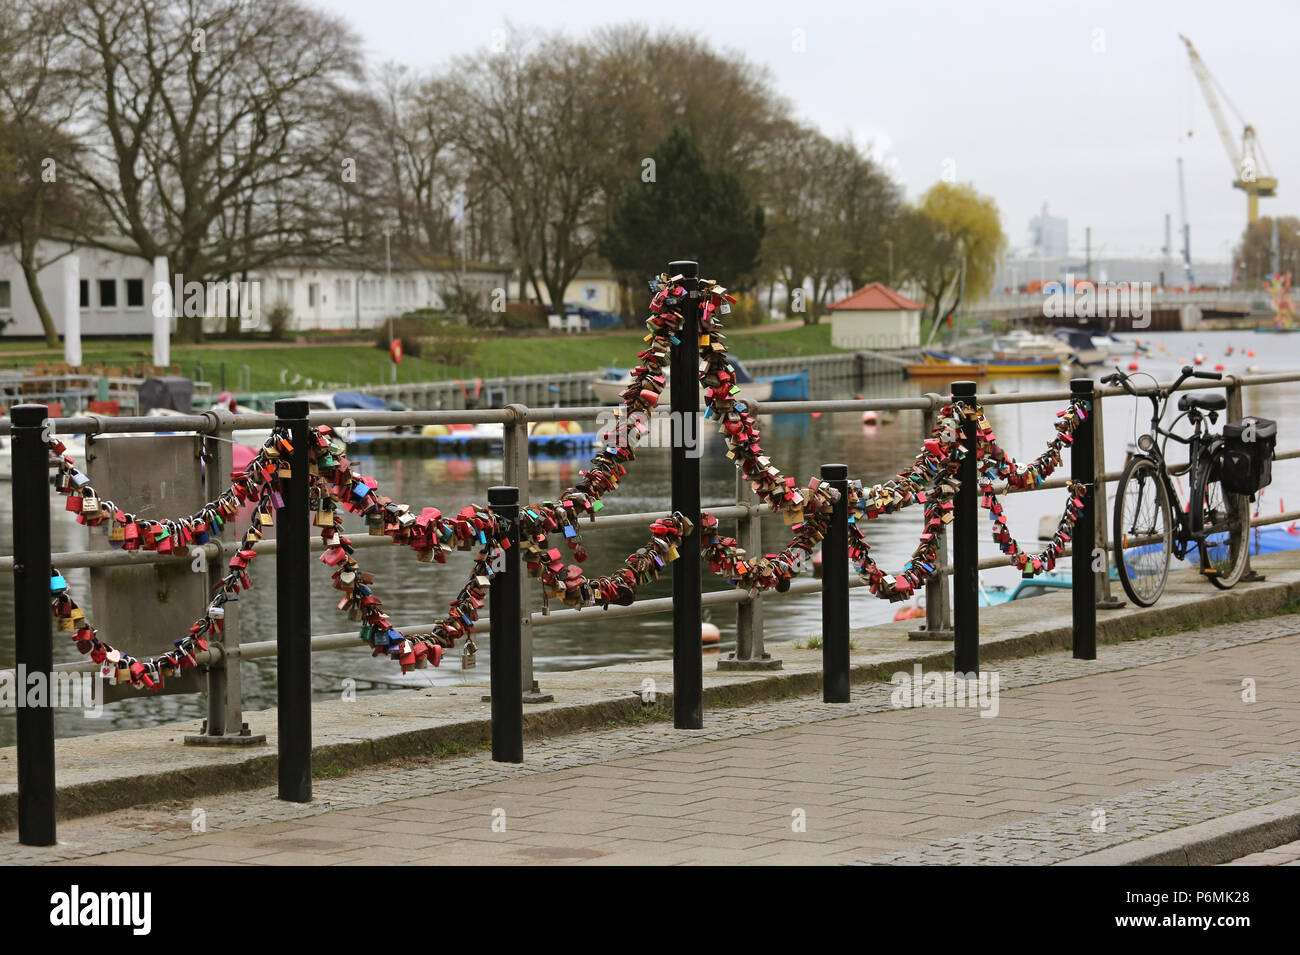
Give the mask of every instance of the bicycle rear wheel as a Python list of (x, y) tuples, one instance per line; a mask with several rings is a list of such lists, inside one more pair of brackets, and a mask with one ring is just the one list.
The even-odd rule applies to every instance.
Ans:
[(1122, 473), (1115, 503), (1113, 537), (1117, 572), (1125, 593), (1138, 606), (1152, 606), (1161, 596), (1167, 580), (1173, 537), (1169, 499), (1163, 475), (1153, 461), (1144, 457), (1134, 457)]
[(1191, 516), (1191, 531), (1196, 535), (1201, 571), (1217, 588), (1228, 590), (1240, 580), (1247, 562), (1249, 537), (1247, 526), (1249, 510), (1243, 497), (1226, 490), (1221, 483), (1224, 452), (1221, 448), (1216, 448), (1201, 458), (1201, 466), (1192, 491)]

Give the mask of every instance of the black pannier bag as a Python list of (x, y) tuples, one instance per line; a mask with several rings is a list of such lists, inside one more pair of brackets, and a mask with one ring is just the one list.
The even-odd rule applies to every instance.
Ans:
[(1224, 425), (1224, 451), (1221, 480), (1225, 490), (1237, 494), (1254, 496), (1257, 492), (1271, 483), (1272, 463), (1276, 446), (1277, 424), (1274, 420), (1245, 416), (1241, 421)]

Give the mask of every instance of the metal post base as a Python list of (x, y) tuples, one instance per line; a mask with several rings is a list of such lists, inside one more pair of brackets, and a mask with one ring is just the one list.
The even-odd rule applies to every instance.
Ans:
[(207, 730), (208, 721), (204, 720), (200, 734), (186, 734), (183, 738), (184, 745), (211, 746), (249, 746), (262, 745), (267, 742), (266, 734), (251, 734), (247, 723), (243, 723), (240, 733), (229, 733), (221, 735), (208, 735)]
[(942, 641), (951, 642), (954, 638), (954, 632), (951, 628), (931, 630), (923, 627), (919, 629), (908, 632), (908, 639), (914, 641)]
[[(525, 704), (541, 704), (554, 702), (554, 698), (553, 694), (540, 692), (538, 681), (533, 680), (531, 690), (525, 691), (522, 695), (522, 702)], [(481, 701), (487, 703), (491, 703), (491, 694), (481, 696)]]
[(1266, 576), (1253, 569), (1248, 569), (1242, 576), (1239, 582), (1262, 582), (1266, 580)]
[(764, 653), (762, 657), (757, 659), (737, 659), (733, 652), (728, 658), (718, 660), (716, 668), (720, 671), (769, 671), (782, 669), (784, 663), (778, 658), (772, 658), (770, 654)]
[(1124, 608), (1128, 603), (1122, 598), (1112, 594), (1111, 596), (1100, 599), (1096, 602), (1097, 609), (1102, 609), (1111, 610)]

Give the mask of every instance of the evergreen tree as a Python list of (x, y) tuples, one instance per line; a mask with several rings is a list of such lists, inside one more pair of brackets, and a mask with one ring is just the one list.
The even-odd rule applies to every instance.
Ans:
[(677, 125), (651, 155), (653, 165), (643, 164), (639, 180), (626, 187), (615, 203), (598, 249), (617, 272), (645, 279), (663, 271), (671, 260), (692, 259), (701, 263), (701, 274), (733, 288), (743, 287), (757, 269), (764, 230), (763, 210), (751, 202), (733, 172), (709, 167), (697, 143), (686, 129)]

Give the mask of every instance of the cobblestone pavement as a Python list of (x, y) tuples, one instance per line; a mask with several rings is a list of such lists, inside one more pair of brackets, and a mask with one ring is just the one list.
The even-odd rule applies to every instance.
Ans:
[[(0, 862), (66, 861), (101, 864), (601, 862), (1038, 862), (1091, 852), (1126, 839), (1300, 794), (1300, 681), (1294, 663), (1300, 644), (1300, 615), (1228, 625), (1100, 648), (1097, 661), (1073, 661), (1067, 652), (994, 663), (988, 670), (999, 678), (999, 714), (983, 719), (976, 708), (893, 708), (889, 683), (857, 686), (850, 704), (828, 705), (807, 697), (707, 712), (703, 731), (678, 731), (662, 722), (528, 742), (524, 765), (494, 764), (485, 751), (316, 780), (312, 804), (281, 803), (272, 788), (208, 797), (198, 803), (153, 805), (62, 823), (57, 848), (20, 847), (10, 832), (0, 844)], [(1243, 701), (1243, 680), (1255, 680), (1257, 703)], [(1093, 831), (1097, 809), (1105, 812), (1105, 832)]]
[(1242, 857), (1223, 864), (1233, 866), (1243, 865), (1254, 866), (1300, 866), (1300, 841), (1292, 843)]

